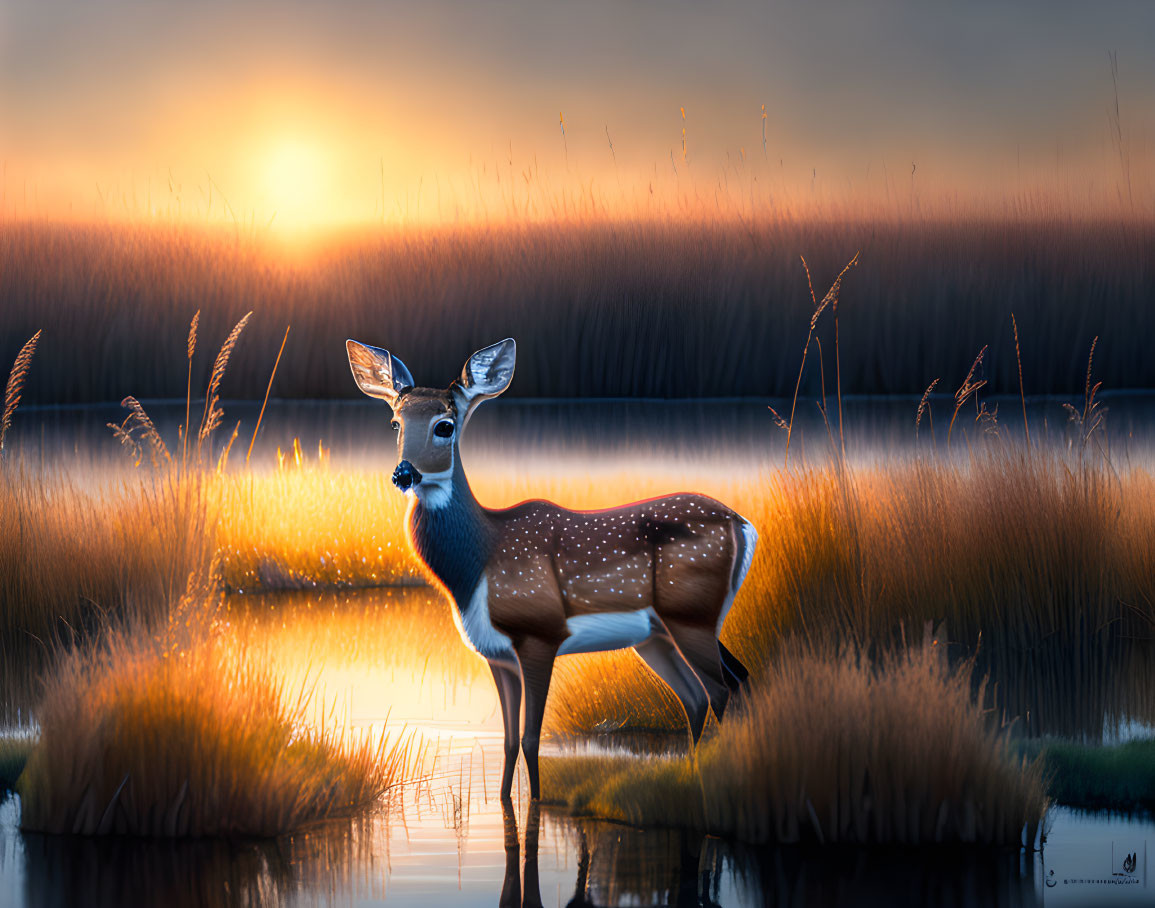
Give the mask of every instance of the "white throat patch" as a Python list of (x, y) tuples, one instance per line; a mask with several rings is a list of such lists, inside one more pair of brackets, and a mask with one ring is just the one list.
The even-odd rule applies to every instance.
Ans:
[(421, 482), (407, 490), (407, 494), (415, 495), (424, 507), (431, 509), (439, 509), (448, 505), (452, 497), (452, 479), (453, 469), (438, 473), (422, 475)]
[(452, 610), (454, 621), (463, 639), (470, 648), (488, 660), (517, 665), (517, 659), (509, 637), (496, 629), (491, 622), (489, 612), (488, 581), (483, 573), (467, 607), (463, 610), (455, 603)]

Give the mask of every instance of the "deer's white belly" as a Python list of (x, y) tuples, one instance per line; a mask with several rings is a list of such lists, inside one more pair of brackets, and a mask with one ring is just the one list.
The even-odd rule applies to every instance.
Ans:
[(566, 620), (569, 635), (558, 650), (558, 655), (598, 652), (631, 647), (641, 644), (651, 636), (657, 624), (656, 614), (652, 608), (626, 612), (609, 612), (576, 616)]
[(465, 643), (478, 654), (491, 661), (506, 662), (517, 662), (510, 638), (496, 629), (491, 622), (488, 604), (488, 580), (483, 574), (464, 612), (456, 604), (452, 610), (455, 623)]

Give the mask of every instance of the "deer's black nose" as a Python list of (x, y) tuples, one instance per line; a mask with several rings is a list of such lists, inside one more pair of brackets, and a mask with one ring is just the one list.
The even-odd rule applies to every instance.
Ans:
[(392, 478), (395, 485), (403, 492), (407, 491), (412, 487), (417, 485), (421, 482), (422, 474), (409, 462), (404, 460), (399, 463), (394, 472)]

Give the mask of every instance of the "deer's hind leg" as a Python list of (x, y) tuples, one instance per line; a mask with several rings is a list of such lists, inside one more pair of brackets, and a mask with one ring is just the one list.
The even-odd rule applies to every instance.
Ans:
[(642, 659), (677, 696), (685, 711), (694, 744), (699, 740), (706, 722), (710, 702), (699, 678), (668, 636), (657, 634), (642, 643), (635, 646), (635, 650)]
[(749, 673), (743, 663), (718, 639), (718, 647), (721, 664), (723, 669), (725, 682), (733, 694), (739, 693), (748, 681)]
[(665, 623), (670, 635), (681, 654), (697, 676), (709, 699), (709, 703), (719, 721), (723, 718), (731, 693), (723, 670), (718, 641), (712, 627), (668, 619)]

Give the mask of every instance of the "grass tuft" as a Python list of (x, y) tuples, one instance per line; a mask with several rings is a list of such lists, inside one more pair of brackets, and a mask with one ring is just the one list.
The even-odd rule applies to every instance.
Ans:
[(944, 844), (1032, 845), (1047, 806), (1041, 765), (1015, 758), (1004, 735), (971, 697), (970, 671), (950, 671), (940, 647), (928, 639), (923, 645), (889, 656), (875, 667), (857, 650), (832, 654), (811, 650), (798, 652), (772, 666), (744, 704), (698, 751), (696, 768), (692, 757), (566, 757), (549, 759), (543, 766), (544, 795), (578, 812), (636, 824), (686, 827), (751, 843)]
[(212, 616), (202, 608), (179, 608), (169, 634), (111, 632), (98, 648), (72, 651), (54, 671), (39, 710), (40, 740), (19, 783), (23, 804), (22, 827), (28, 830), (89, 835), (115, 833), (162, 837), (220, 835), (273, 837), (318, 820), (351, 815), (371, 805), (406, 773), (409, 743), (353, 738), (349, 732), (327, 726), (312, 727), (305, 721), (309, 708), (307, 691), (293, 695), (253, 651), (240, 648), (200, 626)]

